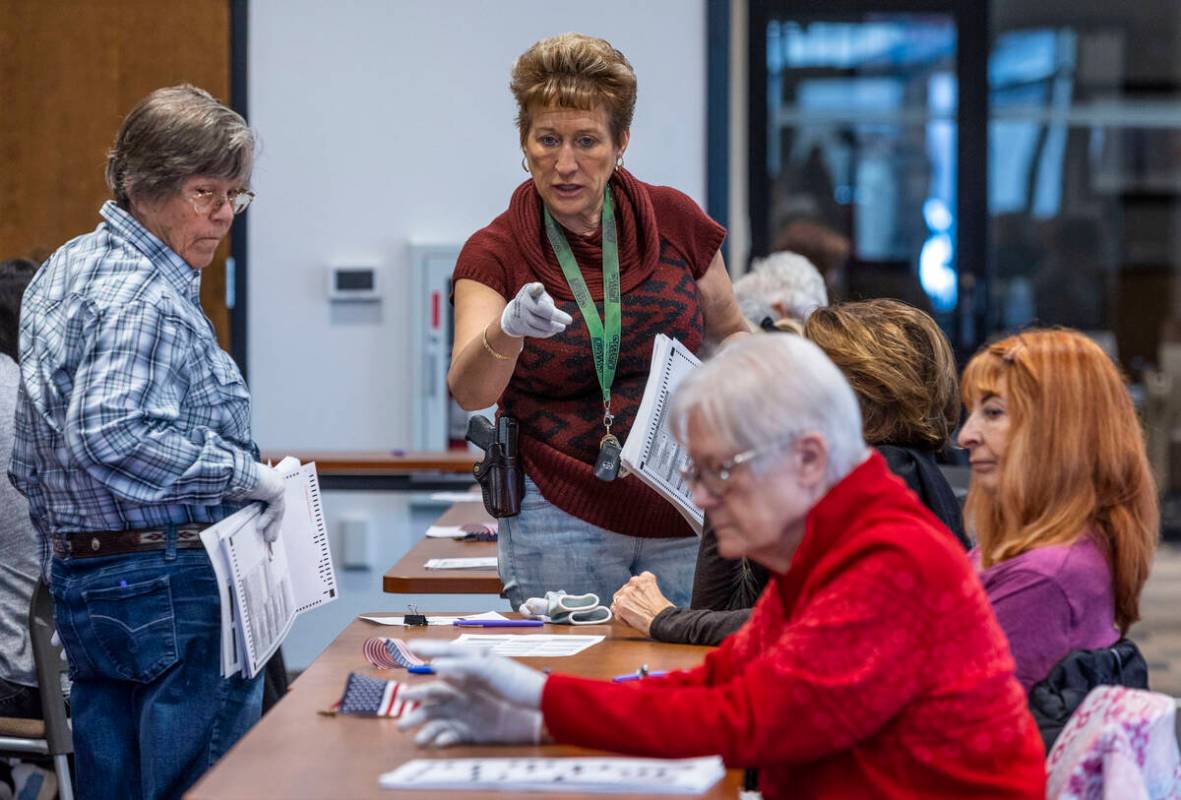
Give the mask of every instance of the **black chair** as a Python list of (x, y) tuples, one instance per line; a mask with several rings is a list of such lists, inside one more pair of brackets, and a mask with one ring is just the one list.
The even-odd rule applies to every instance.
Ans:
[(25, 754), (29, 753), (52, 756), (58, 783), (59, 800), (73, 800), (72, 784), (68, 758), (73, 752), (71, 727), (66, 705), (61, 691), (62, 675), (67, 669), (60, 644), (55, 645), (52, 640), (55, 630), (52, 596), (46, 583), (38, 582), (31, 604), (29, 618), (30, 631), (43, 714), (41, 719), (0, 718), (0, 751)]

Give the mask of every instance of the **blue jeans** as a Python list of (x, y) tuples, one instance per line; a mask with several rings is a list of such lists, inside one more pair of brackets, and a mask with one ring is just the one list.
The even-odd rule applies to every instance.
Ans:
[(57, 626), (69, 659), (73, 684), (71, 700), (79, 798), (178, 798), (252, 726), (260, 716), (262, 674), (249, 681), (237, 676), (226, 680), (220, 673), (220, 607), (214, 575), (205, 549), (180, 549), (170, 546), (167, 550), (81, 559), (55, 558), (52, 565), (52, 586)]
[(544, 596), (545, 592), (562, 589), (571, 594), (596, 593), (603, 605), (610, 605), (613, 595), (630, 577), (646, 570), (655, 574), (662, 592), (675, 605), (685, 607), (689, 605), (698, 547), (698, 537), (668, 538), (641, 538), (612, 532), (590, 524), (555, 507), (543, 498), (532, 480), (526, 476), (520, 515), (499, 520), (498, 566), (505, 593), (515, 611), (527, 598)]

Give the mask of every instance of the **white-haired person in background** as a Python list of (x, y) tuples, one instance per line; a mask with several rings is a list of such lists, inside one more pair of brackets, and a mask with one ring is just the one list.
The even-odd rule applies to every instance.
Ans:
[(422, 704), (399, 724), (405, 728), (421, 726), (415, 740), (421, 745), (557, 742), (650, 757), (678, 758), (720, 754), (729, 767), (758, 767), (763, 797), (1043, 797), (1045, 756), (1004, 638), (963, 550), (864, 442), (858, 402), (843, 375), (815, 344), (796, 336), (761, 336), (734, 343), (683, 381), (671, 409), (675, 426), (692, 459), (687, 475), (698, 501), (713, 517), (723, 556), (753, 558), (775, 574), (746, 625), (706, 657), (702, 667), (624, 684), (539, 672), (511, 660), (446, 642), (414, 642), (443, 680), (410, 688), (405, 696)]
[(799, 254), (783, 251), (753, 261), (751, 270), (734, 282), (734, 292), (744, 317), (754, 325), (766, 329), (771, 329), (785, 321), (797, 333), (812, 311), (828, 304), (828, 296), (823, 278), (811, 261)]

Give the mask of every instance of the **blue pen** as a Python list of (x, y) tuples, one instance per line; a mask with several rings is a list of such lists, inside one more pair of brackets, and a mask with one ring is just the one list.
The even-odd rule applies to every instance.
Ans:
[(632, 673), (628, 673), (616, 676), (612, 678), (612, 682), (626, 682), (640, 680), (649, 677), (660, 677), (669, 673), (663, 670), (649, 671), (645, 664), (641, 668)]
[(486, 628), (499, 627), (540, 627), (545, 624), (540, 620), (496, 620), (492, 619), (478, 620), (474, 619), (470, 620), (458, 619), (452, 622), (454, 626), (465, 627), (482, 627)]
[(413, 674), (433, 675), (435, 673), (433, 669), (430, 665), (412, 665), (407, 668), (408, 673)]

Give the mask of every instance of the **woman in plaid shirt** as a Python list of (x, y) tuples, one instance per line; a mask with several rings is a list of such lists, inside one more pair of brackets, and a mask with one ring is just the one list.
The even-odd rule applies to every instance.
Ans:
[(107, 162), (107, 180), (115, 198), (103, 204), (99, 227), (59, 247), (35, 276), (23, 300), (20, 335), (21, 378), (10, 480), (29, 500), (30, 515), (41, 536), (42, 570), (51, 582), (59, 631), (71, 664), (77, 779), (81, 797), (178, 797), (259, 718), (262, 680), (220, 676), (220, 608), (216, 583), (198, 532), (256, 498), (269, 503), (259, 525), (272, 541), (281, 519), (283, 482), (275, 471), (261, 464), (250, 432), (250, 394), (232, 358), (220, 349), (199, 301), (200, 273), (253, 195), (248, 189), (256, 138), (240, 116), (200, 89), (186, 85), (156, 90), (125, 118)]

